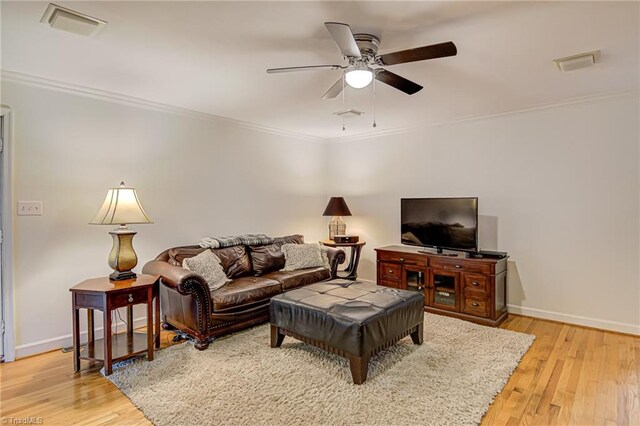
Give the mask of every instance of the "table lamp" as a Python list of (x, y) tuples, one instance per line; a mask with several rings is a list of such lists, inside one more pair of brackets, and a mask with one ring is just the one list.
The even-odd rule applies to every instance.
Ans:
[(331, 197), (322, 216), (333, 216), (329, 225), (329, 239), (333, 240), (335, 235), (344, 235), (346, 232), (346, 225), (341, 216), (351, 216), (351, 213), (343, 197)]
[(135, 278), (136, 274), (132, 270), (137, 264), (137, 257), (132, 245), (132, 240), (136, 232), (128, 228), (126, 224), (141, 224), (152, 223), (139, 201), (135, 188), (127, 187), (122, 181), (119, 187), (109, 189), (103, 204), (89, 224), (109, 225), (120, 224), (118, 228), (110, 232), (113, 239), (113, 246), (108, 259), (108, 264), (115, 271), (108, 277), (113, 281), (117, 281)]

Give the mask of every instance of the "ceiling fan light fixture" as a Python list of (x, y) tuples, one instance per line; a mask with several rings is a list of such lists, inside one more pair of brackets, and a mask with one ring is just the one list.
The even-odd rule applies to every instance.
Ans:
[(348, 68), (345, 73), (345, 81), (350, 87), (358, 89), (363, 88), (367, 86), (372, 82), (373, 78), (373, 70), (367, 66), (363, 64), (357, 64)]

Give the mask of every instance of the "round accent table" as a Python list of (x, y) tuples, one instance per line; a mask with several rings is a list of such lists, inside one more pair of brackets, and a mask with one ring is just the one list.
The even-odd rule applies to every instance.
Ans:
[(363, 241), (346, 243), (337, 243), (331, 240), (325, 240), (320, 243), (329, 247), (340, 248), (344, 248), (348, 247), (351, 248), (351, 251), (349, 263), (345, 270), (338, 272), (343, 272), (339, 276), (339, 278), (353, 280), (357, 279), (357, 270), (360, 258), (362, 247), (367, 243)]

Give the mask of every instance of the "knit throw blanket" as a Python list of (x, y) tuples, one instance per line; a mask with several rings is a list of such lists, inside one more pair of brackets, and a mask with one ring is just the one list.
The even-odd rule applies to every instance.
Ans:
[(220, 237), (203, 237), (199, 243), (199, 246), (203, 248), (221, 248), (239, 245), (257, 245), (272, 244), (275, 239), (264, 234), (242, 234), (244, 235)]

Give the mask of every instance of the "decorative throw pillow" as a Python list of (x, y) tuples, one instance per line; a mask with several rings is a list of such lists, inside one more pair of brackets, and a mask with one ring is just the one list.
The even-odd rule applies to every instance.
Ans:
[(323, 266), (328, 269), (330, 269), (331, 268), (328, 256), (328, 247), (325, 246), (321, 244), (320, 243), (321, 253), (324, 264)]
[(184, 259), (182, 265), (185, 268), (201, 275), (206, 281), (211, 291), (218, 289), (231, 280), (226, 275), (220, 263), (220, 259), (210, 250), (206, 250), (194, 257)]
[(283, 244), (282, 249), (285, 259), (284, 271), (290, 271), (309, 268), (326, 266), (329, 262), (323, 258), (323, 254), (322, 246), (316, 242), (311, 244)]

